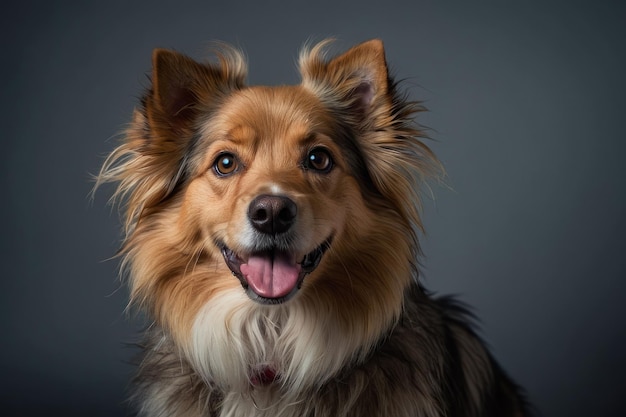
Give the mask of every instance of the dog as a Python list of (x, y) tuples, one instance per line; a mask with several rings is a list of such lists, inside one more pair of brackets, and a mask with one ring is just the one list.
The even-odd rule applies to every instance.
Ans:
[(215, 62), (201, 63), (172, 50), (155, 49), (150, 84), (120, 144), (107, 158), (95, 184), (117, 183), (113, 198), (123, 201), (125, 238), (120, 252), (129, 282), (131, 303), (150, 318), (132, 397), (139, 416), (188, 416), (344, 417), (529, 416), (524, 393), (499, 366), (474, 331), (472, 316), (463, 305), (449, 297), (434, 298), (419, 282), (420, 189), (426, 180), (442, 175), (441, 164), (424, 142), (425, 135), (414, 119), (424, 107), (407, 99), (389, 73), (382, 41), (371, 40), (329, 57), (329, 40), (304, 48), (298, 59), (302, 83), (294, 86), (246, 86), (246, 63), (241, 52), (224, 44), (217, 48)]

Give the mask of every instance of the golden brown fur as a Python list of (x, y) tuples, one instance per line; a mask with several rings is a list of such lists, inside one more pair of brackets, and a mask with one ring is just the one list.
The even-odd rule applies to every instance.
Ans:
[[(418, 232), (420, 227), (418, 188), (425, 178), (441, 170), (437, 160), (419, 138), (421, 134), (411, 119), (422, 108), (403, 99), (389, 77), (382, 42), (373, 39), (331, 60), (325, 58), (326, 41), (302, 52), (300, 58), (301, 86), (246, 87), (243, 56), (229, 47), (221, 48), (219, 64), (201, 64), (172, 51), (154, 51), (152, 85), (135, 114), (121, 146), (106, 160), (98, 182), (118, 182), (117, 197), (126, 202), (126, 236), (122, 252), (130, 280), (131, 300), (155, 321), (145, 338), (145, 356), (138, 375), (135, 399), (141, 416), (518, 416), (524, 415), (523, 401), (469, 327), (461, 307), (449, 300), (432, 300), (417, 283)], [(268, 229), (255, 219), (256, 205), (288, 215), (288, 230)], [(271, 274), (252, 266), (256, 258)], [(320, 265), (308, 267), (311, 258)], [(277, 216), (272, 227), (279, 228)]]

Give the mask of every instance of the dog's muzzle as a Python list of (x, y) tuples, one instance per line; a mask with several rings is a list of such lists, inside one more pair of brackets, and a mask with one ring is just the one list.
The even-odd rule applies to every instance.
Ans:
[(283, 302), (290, 298), (300, 289), (305, 276), (317, 268), (324, 254), (331, 245), (331, 236), (301, 259), (296, 259), (297, 255), (288, 249), (286, 236), (296, 221), (298, 211), (295, 202), (285, 196), (267, 195), (260, 195), (251, 202), (248, 208), (248, 220), (259, 235), (259, 240), (264, 243), (258, 246), (263, 249), (255, 250), (248, 254), (237, 254), (222, 242), (217, 243), (230, 270), (240, 281), (247, 293), (253, 300), (267, 304), (275, 304)]

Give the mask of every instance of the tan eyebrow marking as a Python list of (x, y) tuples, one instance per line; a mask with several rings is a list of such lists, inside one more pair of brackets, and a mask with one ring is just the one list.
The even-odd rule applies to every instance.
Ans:
[(235, 144), (239, 145), (246, 144), (255, 140), (256, 136), (256, 132), (252, 127), (244, 125), (238, 125), (227, 131), (226, 135), (226, 139)]

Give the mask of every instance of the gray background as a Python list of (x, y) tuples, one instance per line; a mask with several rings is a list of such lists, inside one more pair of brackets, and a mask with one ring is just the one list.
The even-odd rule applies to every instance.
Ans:
[(207, 41), (219, 39), (243, 46), (250, 59), (250, 83), (274, 84), (299, 82), (294, 62), (299, 48), (309, 38), (339, 37), (341, 49), (376, 36), (385, 41), (389, 63), (413, 98), (424, 100), (430, 111), (421, 118), (434, 140), (430, 144), (448, 168), (450, 188), (434, 186), (435, 200), (425, 200), (424, 281), (436, 292), (455, 293), (473, 306), (482, 320), (482, 333), (503, 365), (529, 391), (529, 396), (545, 416), (626, 416), (626, 348), (626, 262), (624, 254), (626, 229), (626, 181), (624, 121), (626, 117), (626, 10), (622, 2), (442, 2), (292, 1), (287, 4), (255, 1), (189, 2), (40, 2), (4, 7), (1, 19), (1, 122), (2, 250), (0, 375), (1, 415), (121, 416), (127, 413), (122, 399), (133, 367), (127, 363), (135, 351), (124, 344), (135, 340), (137, 325), (123, 315), (127, 293), (116, 278), (117, 261), (105, 261), (115, 253), (120, 237), (116, 211), (105, 205), (112, 189), (102, 189), (91, 204), (89, 174), (96, 172), (146, 85), (153, 47), (172, 47), (200, 59), (206, 56)]

